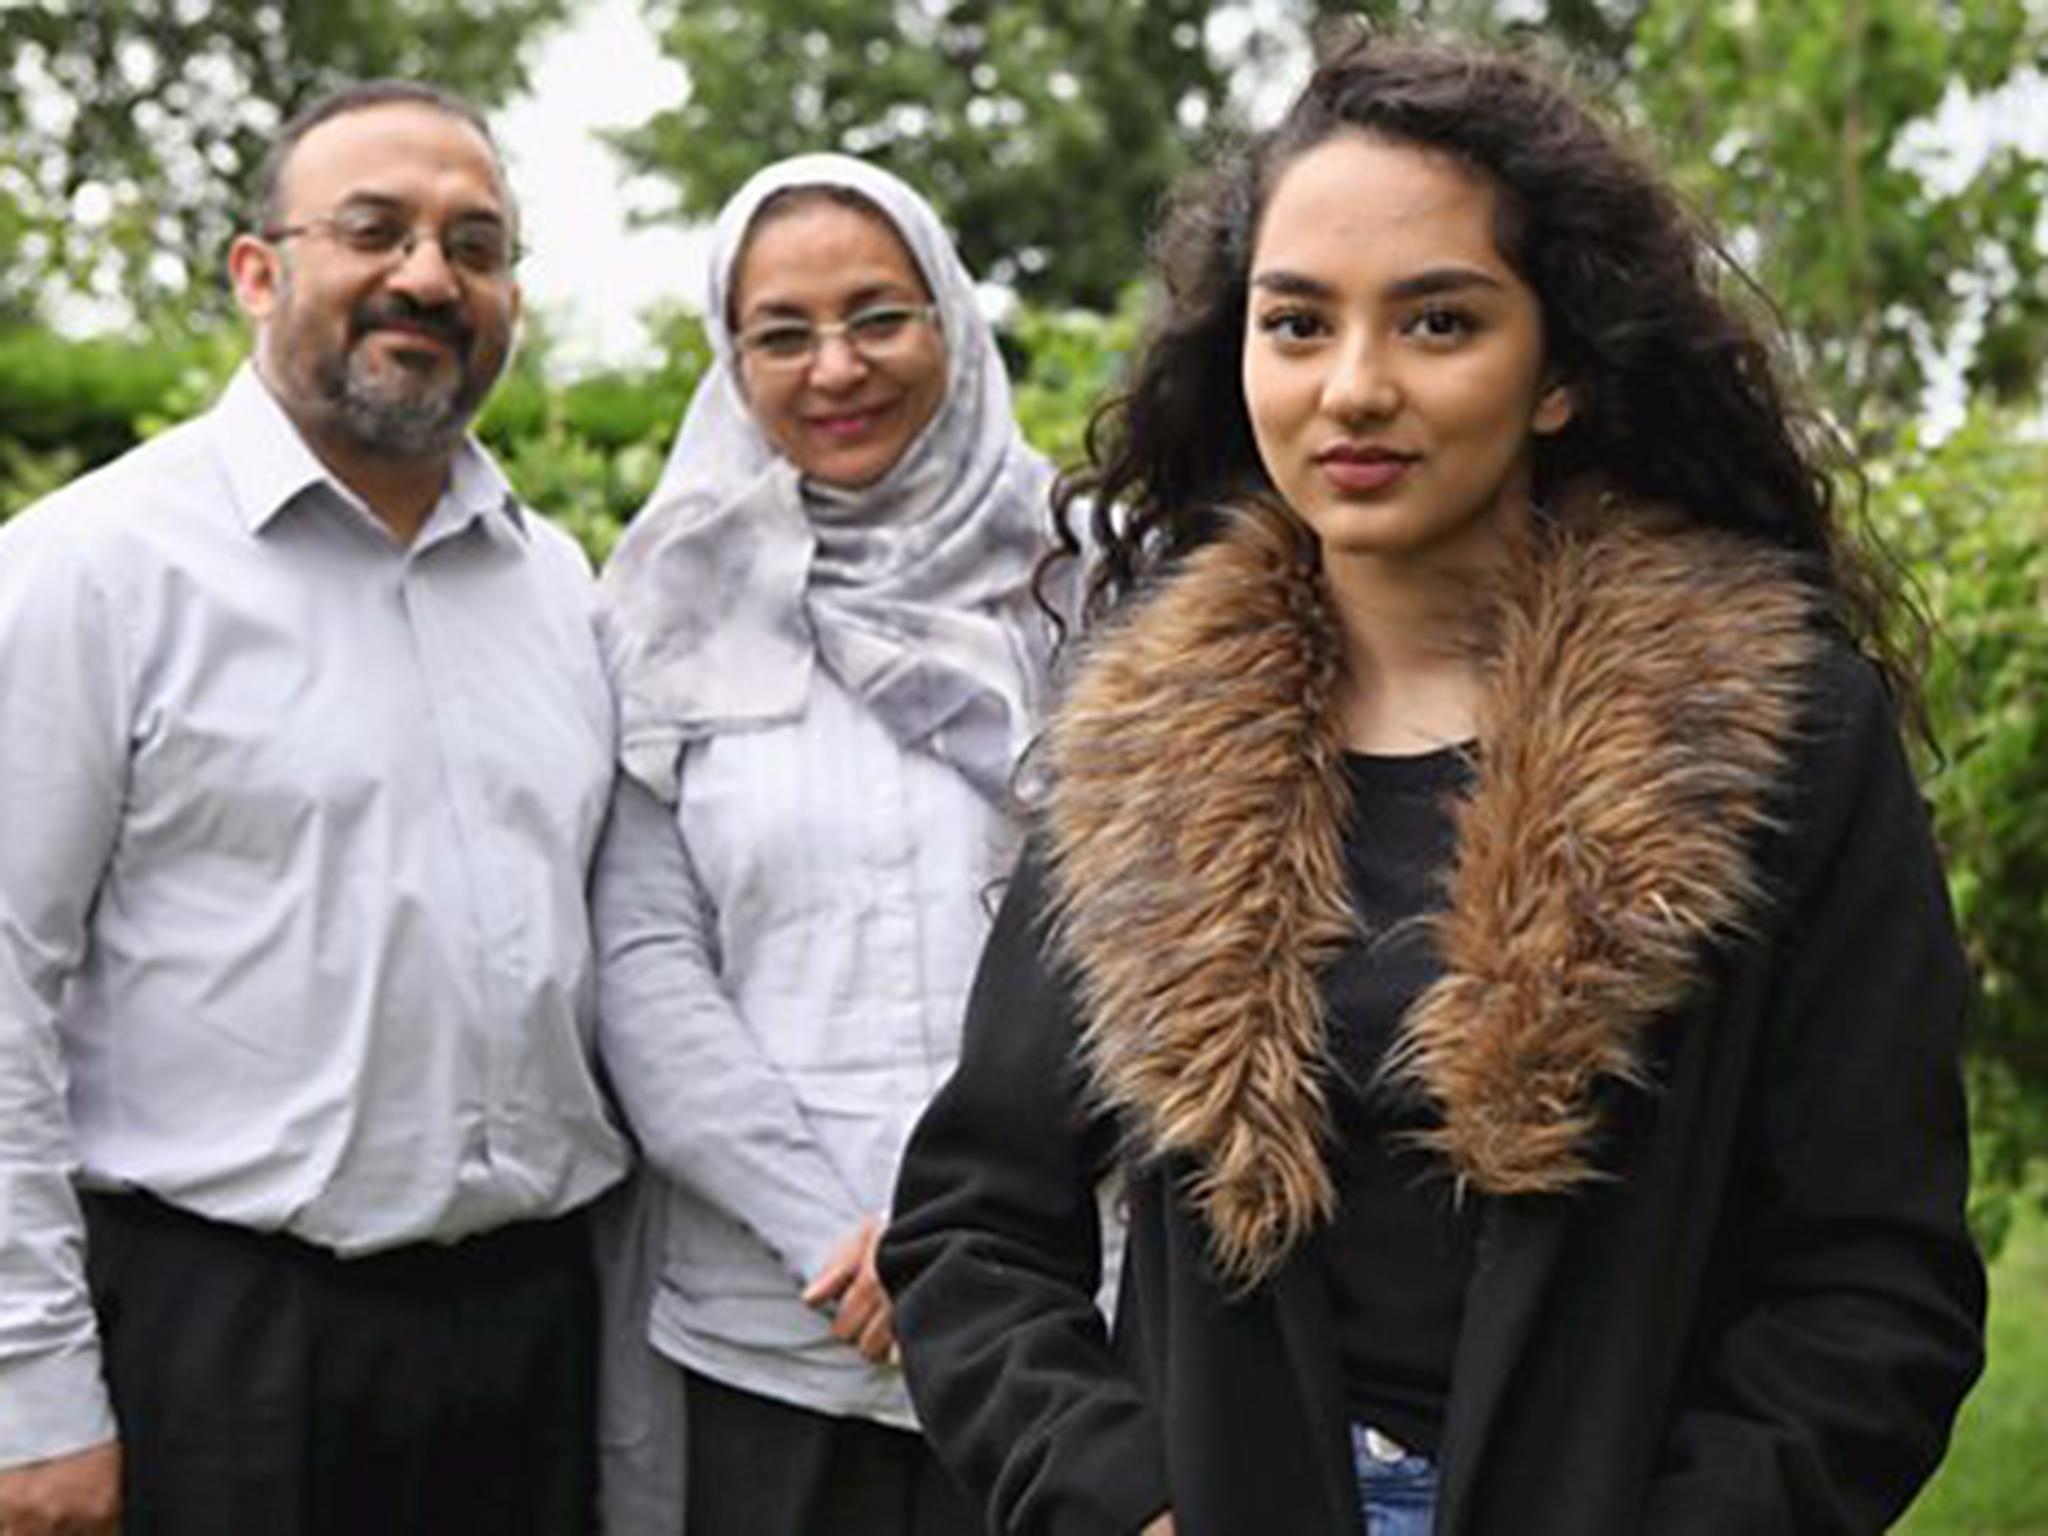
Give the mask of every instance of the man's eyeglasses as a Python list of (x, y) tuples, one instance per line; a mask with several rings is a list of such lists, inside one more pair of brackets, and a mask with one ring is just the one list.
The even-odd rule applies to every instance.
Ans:
[(935, 304), (885, 304), (863, 309), (838, 322), (815, 323), (791, 319), (764, 320), (739, 332), (736, 339), (740, 352), (759, 366), (792, 370), (811, 366), (828, 338), (841, 337), (857, 354), (870, 361), (885, 361), (910, 341), (919, 325), (935, 323), (938, 311)]
[(468, 275), (482, 279), (502, 278), (518, 260), (521, 253), (508, 228), (498, 219), (486, 217), (458, 217), (434, 231), (416, 225), (396, 210), (370, 206), (348, 207), (295, 224), (274, 227), (260, 232), (264, 240), (275, 242), (308, 235), (324, 235), (355, 255), (397, 264), (407, 259), (422, 240), (434, 238), (449, 265)]

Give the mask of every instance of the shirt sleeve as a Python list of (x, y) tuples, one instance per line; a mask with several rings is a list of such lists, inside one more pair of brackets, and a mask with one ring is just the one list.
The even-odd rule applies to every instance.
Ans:
[(973, 1500), (988, 1512), (989, 1529), (1019, 1536), (1128, 1536), (1168, 1506), (1165, 1454), (1158, 1415), (1113, 1348), (1095, 1298), (1102, 1266), (1096, 1189), (1113, 1150), (1113, 1124), (1085, 1107), (1071, 994), (1044, 950), (1042, 865), (1027, 849), (995, 922), (969, 1002), (960, 1066), (923, 1115), (907, 1151), (878, 1265), (892, 1295), (908, 1381), (927, 1436)]
[(0, 1468), (43, 1459), (113, 1439), (116, 1430), (103, 1385), (95, 1319), (84, 1277), (84, 1235), (71, 1178), (77, 1162), (56, 1018), (63, 988), (86, 952), (92, 908), (117, 834), (125, 784), (129, 709), (124, 629), (117, 609), (55, 520), (66, 514), (50, 508), (24, 517), (0, 536)]
[(797, 1099), (731, 1001), (716, 972), (709, 930), (710, 906), (671, 809), (630, 775), (620, 774), (596, 862), (592, 901), (599, 965), (599, 1048), (612, 1084), (646, 1158), (666, 1178), (689, 1186), (746, 1225), (780, 1256), (794, 1277), (807, 1282), (868, 1214), (817, 1141)]
[(1969, 1164), (1958, 1046), (1970, 988), (1926, 814), (1883, 694), (1868, 666), (1844, 656), (1825, 672), (1817, 730), (1799, 779), (1790, 918), (1776, 945), (1750, 1184), (1755, 1192), (1740, 1233), (1741, 1302), (1676, 1418), (1644, 1528), (1661, 1536), (1869, 1532), (1889, 1525), (1940, 1460), (1954, 1414), (1981, 1366), (1985, 1281), (1964, 1220)]

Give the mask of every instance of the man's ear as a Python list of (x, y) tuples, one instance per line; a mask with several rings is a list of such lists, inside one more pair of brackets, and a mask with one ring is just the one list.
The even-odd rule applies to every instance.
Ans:
[(1532, 416), (1531, 429), (1536, 436), (1554, 435), (1570, 423), (1574, 416), (1575, 404), (1570, 386), (1560, 379), (1547, 384), (1538, 399)]
[(276, 246), (247, 233), (236, 235), (229, 248), (227, 258), (228, 273), (238, 306), (253, 320), (260, 322), (267, 319), (278, 304), (283, 283), (282, 256)]

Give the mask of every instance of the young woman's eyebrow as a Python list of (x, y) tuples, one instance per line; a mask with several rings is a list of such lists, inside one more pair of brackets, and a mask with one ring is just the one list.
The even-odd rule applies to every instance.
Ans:
[[(1425, 270), (1397, 280), (1385, 289), (1385, 298), (1402, 301), (1470, 290), (1502, 291), (1507, 285), (1497, 277), (1481, 269), (1463, 266), (1445, 266)], [(1326, 301), (1336, 296), (1336, 290), (1332, 285), (1307, 275), (1283, 269), (1275, 269), (1255, 274), (1251, 281), (1254, 289), (1276, 295)]]
[(1250, 285), (1257, 290), (1281, 296), (1320, 300), (1326, 300), (1334, 296), (1335, 291), (1332, 286), (1305, 275), (1283, 269), (1274, 269), (1255, 274)]
[(1429, 269), (1397, 281), (1386, 289), (1387, 297), (1396, 300), (1409, 300), (1471, 290), (1502, 291), (1508, 286), (1494, 275), (1476, 268), (1460, 266), (1449, 266)]

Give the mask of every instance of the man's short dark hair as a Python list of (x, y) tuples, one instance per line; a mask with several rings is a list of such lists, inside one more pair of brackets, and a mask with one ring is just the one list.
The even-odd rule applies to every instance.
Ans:
[(281, 187), (287, 164), (300, 141), (321, 124), (357, 112), (394, 104), (422, 106), (472, 126), (491, 150), (494, 160), (500, 159), (496, 142), (481, 110), (468, 100), (444, 88), (423, 82), (389, 78), (348, 83), (317, 97), (299, 109), (285, 122), (266, 152), (256, 172), (250, 209), (253, 230), (260, 231), (275, 227), (282, 220)]

